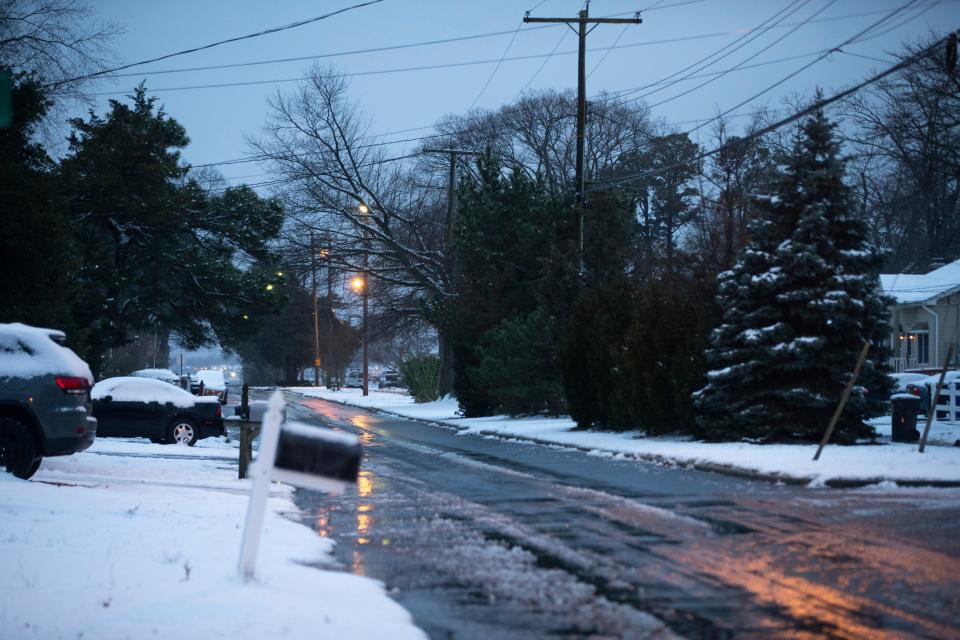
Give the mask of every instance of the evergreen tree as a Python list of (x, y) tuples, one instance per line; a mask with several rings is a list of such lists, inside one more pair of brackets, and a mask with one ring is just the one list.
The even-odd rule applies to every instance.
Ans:
[[(719, 440), (746, 438), (764, 442), (783, 441), (814, 441), (820, 438), (848, 380), (864, 340), (880, 344), (886, 335), (886, 300), (878, 293), (876, 276), (883, 255), (868, 242), (865, 223), (854, 214), (843, 179), (844, 169), (830, 121), (819, 111), (804, 124), (793, 151), (778, 172), (770, 195), (757, 201), (761, 208), (750, 228), (751, 240), (735, 267), (718, 278), (718, 301), (724, 310), (723, 322), (713, 333), (707, 355), (711, 370), (696, 400), (707, 438)], [(847, 443), (874, 433), (863, 419), (882, 413), (879, 400), (889, 388), (883, 348), (876, 348), (839, 422), (833, 440)]]
[(548, 330), (549, 322), (544, 307), (539, 307), (528, 315), (512, 315), (484, 334), (475, 350), (479, 363), (470, 373), (472, 379), (496, 400), (497, 410), (512, 415), (537, 414), (541, 413), (556, 414), (565, 408), (562, 384), (557, 373), (556, 343)]
[(637, 294), (633, 315), (621, 352), (621, 378), (625, 386), (622, 396), (628, 412), (629, 424), (642, 428), (649, 434), (677, 432), (700, 435), (691, 394), (703, 386), (706, 369), (704, 354), (710, 330), (718, 316), (715, 305), (708, 302), (715, 293), (712, 281), (699, 271), (685, 268), (644, 283)]
[(569, 414), (581, 429), (596, 427), (619, 430), (630, 427), (625, 395), (626, 384), (623, 378), (622, 353), (623, 342), (631, 321), (635, 296), (634, 288), (626, 276), (621, 274), (595, 283), (582, 294), (573, 310), (563, 347), (564, 384)]
[(623, 343), (633, 311), (636, 286), (632, 275), (637, 269), (636, 261), (639, 233), (633, 196), (615, 192), (600, 191), (593, 194), (585, 214), (584, 247), (584, 278), (576, 278), (579, 290), (569, 286), (574, 304), (563, 311), (569, 322), (561, 342), (563, 382), (569, 412), (580, 428), (598, 427), (619, 429), (628, 427), (627, 408), (623, 401), (625, 389), (620, 362)]
[(12, 95), (13, 119), (9, 127), (0, 129), (0, 229), (0, 258), (4, 266), (0, 283), (0, 322), (19, 322), (62, 329), (67, 332), (70, 346), (82, 351), (86, 332), (72, 318), (71, 305), (77, 293), (75, 281), (77, 248), (67, 213), (67, 204), (58, 185), (55, 165), (41, 146), (35, 142), (35, 135), (50, 105), (37, 81), (25, 73), (14, 76)]
[[(454, 390), (465, 416), (488, 415), (497, 411), (554, 410), (559, 402), (554, 393), (560, 377), (555, 341), (535, 334), (530, 329), (530, 316), (543, 305), (542, 291), (553, 284), (548, 276), (556, 271), (551, 259), (561, 253), (560, 247), (569, 240), (571, 215), (565, 198), (549, 193), (539, 178), (530, 178), (520, 169), (505, 173), (497, 159), (489, 153), (477, 159), (477, 177), (466, 176), (460, 185), (458, 226), (456, 233), (457, 274), (454, 300), (447, 314), (455, 364)], [(515, 365), (516, 360), (501, 348), (506, 335), (525, 341), (514, 345), (514, 353), (526, 353), (531, 360), (523, 365), (539, 372), (536, 381), (523, 377), (512, 382), (519, 388), (509, 389), (493, 371), (504, 356)], [(548, 310), (540, 318), (539, 330), (548, 337), (559, 333), (552, 323), (563, 321)], [(486, 334), (496, 329), (498, 333), (485, 338)]]
[(284, 299), (277, 287), (270, 242), (279, 232), (284, 213), (276, 201), (260, 199), (250, 188), (240, 187), (211, 198), (199, 184), (188, 176), (189, 168), (180, 163), (180, 151), (190, 142), (183, 127), (159, 108), (140, 85), (128, 104), (113, 100), (105, 117), (91, 112), (88, 119), (73, 119), (69, 154), (61, 164), (61, 174), (79, 250), (80, 267), (75, 277), (83, 296), (73, 308), (79, 322), (90, 329), (89, 345), (82, 354), (97, 373), (108, 348), (122, 344), (139, 330), (172, 331), (183, 344), (192, 348), (215, 340), (228, 347), (240, 343), (257, 329), (257, 321), (280, 307)]

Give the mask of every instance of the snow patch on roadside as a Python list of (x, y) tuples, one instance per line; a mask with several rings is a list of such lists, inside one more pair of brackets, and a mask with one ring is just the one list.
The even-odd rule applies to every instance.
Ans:
[[(827, 446), (819, 461), (812, 461), (816, 445), (759, 445), (748, 443), (704, 443), (681, 437), (648, 437), (641, 431), (619, 433), (575, 430), (575, 423), (568, 417), (537, 417), (515, 418), (504, 416), (465, 418), (459, 416), (456, 400), (449, 397), (432, 403), (416, 404), (410, 396), (375, 392), (366, 397), (352, 389), (333, 391), (322, 388), (291, 388), (287, 390), (303, 396), (324, 399), (419, 420), (437, 422), (466, 434), (532, 441), (546, 445), (574, 448), (596, 456), (627, 457), (678, 466), (732, 471), (805, 482), (812, 487), (824, 486), (832, 482), (960, 482), (960, 448), (930, 445), (922, 455), (917, 450), (917, 445), (886, 442), (877, 445)], [(935, 424), (931, 432), (931, 442), (946, 443), (952, 434), (947, 425)], [(877, 426), (883, 433), (882, 419)]]
[(103, 439), (87, 452), (67, 457), (46, 459), (34, 479), (26, 482), (0, 472), (0, 582), (7, 587), (0, 605), (0, 638), (127, 638), (228, 637), (236, 639), (287, 638), (424, 638), (406, 611), (386, 595), (380, 582), (332, 570), (332, 541), (291, 520), (300, 517), (289, 486), (275, 485), (271, 493), (258, 564), (258, 579), (246, 585), (237, 575), (237, 559), (248, 497), (248, 482), (236, 480), (235, 450), (212, 446), (205, 449), (157, 445), (140, 441)]

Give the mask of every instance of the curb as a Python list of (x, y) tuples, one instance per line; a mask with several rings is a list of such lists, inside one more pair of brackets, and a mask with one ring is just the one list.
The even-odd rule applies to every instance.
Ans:
[[(721, 463), (701, 462), (688, 462), (656, 454), (630, 453), (559, 443), (528, 436), (508, 435), (493, 431), (477, 431), (473, 434), (504, 440), (517, 440), (545, 446), (556, 447), (586, 453), (598, 451), (622, 456), (627, 459), (655, 464), (665, 467), (684, 468), (744, 479), (798, 486), (811, 486), (818, 478), (794, 476), (784, 474), (763, 472)], [(901, 487), (960, 488), (960, 480), (895, 479), (881, 477), (862, 479), (841, 478), (826, 479), (822, 486), (827, 488), (842, 489), (861, 488), (885, 482), (892, 482)], [(316, 399), (329, 402), (343, 406), (433, 426), (437, 426), (458, 432), (465, 431), (467, 427), (443, 421), (415, 418), (394, 412), (377, 408), (360, 406), (339, 400), (304, 395), (289, 389), (283, 390), (305, 399)]]

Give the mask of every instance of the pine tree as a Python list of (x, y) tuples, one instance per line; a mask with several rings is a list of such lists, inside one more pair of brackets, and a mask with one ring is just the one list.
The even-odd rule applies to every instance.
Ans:
[[(707, 355), (710, 368), (707, 385), (695, 395), (706, 437), (718, 440), (746, 438), (764, 442), (817, 440), (822, 434), (848, 380), (864, 341), (881, 343), (886, 333), (886, 300), (878, 293), (876, 277), (883, 255), (868, 241), (865, 223), (854, 214), (843, 179), (844, 167), (830, 121), (819, 111), (803, 125), (793, 151), (775, 177), (771, 194), (758, 200), (759, 211), (750, 228), (751, 240), (735, 266), (718, 277), (718, 301), (724, 310), (723, 322), (713, 333)], [(874, 351), (833, 435), (836, 442), (850, 442), (873, 433), (863, 420), (881, 413), (879, 398), (889, 389), (884, 350), (878, 347)]]
[[(477, 177), (465, 176), (460, 187), (456, 247), (457, 261), (456, 296), (448, 312), (450, 337), (455, 356), (454, 391), (464, 414), (470, 416), (487, 415), (500, 411), (521, 412), (558, 409), (559, 370), (553, 336), (558, 333), (552, 324), (560, 320), (549, 313), (534, 315), (543, 304), (542, 293), (553, 270), (550, 261), (568, 234), (570, 217), (566, 198), (549, 192), (540, 178), (531, 178), (518, 168), (506, 173), (497, 159), (489, 153), (478, 158)], [(511, 389), (496, 369), (505, 366), (515, 368), (520, 365), (513, 356), (524, 352), (532, 360), (523, 364), (522, 369), (539, 371), (540, 384)], [(503, 348), (505, 336), (525, 340), (524, 344), (515, 344), (512, 353)], [(540, 336), (531, 330), (531, 318), (540, 318)]]

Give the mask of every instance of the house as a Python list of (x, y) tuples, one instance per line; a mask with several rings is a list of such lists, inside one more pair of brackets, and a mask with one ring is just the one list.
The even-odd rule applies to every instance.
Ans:
[(896, 372), (912, 369), (929, 369), (942, 367), (946, 362), (948, 348), (953, 345), (953, 356), (948, 364), (956, 369), (960, 364), (960, 259), (924, 274), (881, 274), (880, 281), (884, 293), (893, 298), (895, 302), (891, 309), (891, 332), (890, 345), (894, 356), (891, 361), (892, 369)]

